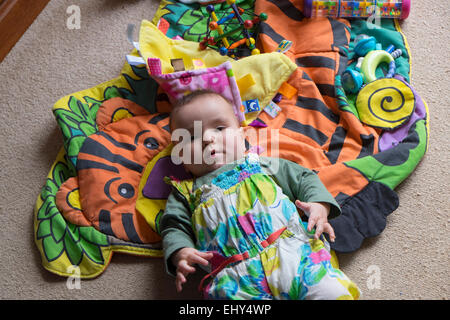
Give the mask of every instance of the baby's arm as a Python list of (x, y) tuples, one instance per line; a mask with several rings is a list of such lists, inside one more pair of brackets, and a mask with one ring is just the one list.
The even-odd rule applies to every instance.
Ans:
[(273, 176), (286, 195), (293, 201), (295, 201), (296, 206), (304, 212), (308, 217), (308, 230), (310, 231), (316, 226), (315, 238), (318, 238), (322, 232), (328, 233), (330, 237), (330, 241), (334, 241), (335, 237), (334, 231), (328, 221), (329, 218), (333, 218), (339, 215), (341, 211), (339, 205), (323, 184), (316, 173), (289, 160), (272, 158), (263, 158), (263, 162), (269, 174)]
[(326, 232), (329, 236), (331, 242), (335, 242), (335, 234), (331, 225), (328, 221), (328, 217), (330, 213), (331, 207), (333, 210), (333, 215), (340, 212), (340, 207), (318, 177), (317, 174), (310, 170), (304, 169), (298, 181), (296, 194), (298, 199), (295, 203), (297, 207), (301, 209), (308, 217), (308, 225), (307, 230), (310, 231), (315, 227), (315, 239), (318, 239), (323, 232)]
[(162, 238), (162, 240), (166, 270), (171, 276), (176, 276), (176, 266), (173, 262), (172, 257), (176, 252), (183, 248), (195, 248), (195, 237), (191, 223), (191, 213), (189, 207), (184, 201), (184, 197), (176, 191), (173, 191), (168, 198), (165, 209), (160, 221), (160, 231)]
[(208, 260), (213, 254), (201, 252), (195, 249), (195, 237), (191, 223), (191, 213), (187, 203), (184, 202), (184, 197), (174, 190), (169, 196), (164, 213), (160, 222), (160, 228), (163, 241), (164, 256), (166, 267), (166, 271), (171, 275), (176, 277), (176, 288), (179, 293), (182, 288), (182, 284), (186, 282), (186, 276), (190, 273), (195, 272), (194, 264), (208, 265)]

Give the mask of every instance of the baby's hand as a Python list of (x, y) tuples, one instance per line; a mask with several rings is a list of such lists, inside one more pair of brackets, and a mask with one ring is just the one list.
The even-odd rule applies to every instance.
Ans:
[(330, 206), (328, 203), (302, 202), (296, 199), (295, 205), (306, 213), (307, 216), (309, 216), (307, 229), (309, 233), (316, 225), (316, 231), (314, 237), (317, 240), (324, 231), (329, 235), (331, 243), (335, 241), (335, 236), (334, 231), (327, 218), (330, 210)]
[(206, 266), (209, 264), (208, 260), (212, 258), (213, 254), (210, 252), (202, 252), (197, 250), (193, 248), (182, 248), (175, 253), (172, 258), (172, 262), (176, 267), (176, 284), (177, 292), (182, 292), (182, 285), (186, 282), (186, 278), (188, 274), (195, 272), (197, 270), (192, 266), (195, 264), (200, 264)]

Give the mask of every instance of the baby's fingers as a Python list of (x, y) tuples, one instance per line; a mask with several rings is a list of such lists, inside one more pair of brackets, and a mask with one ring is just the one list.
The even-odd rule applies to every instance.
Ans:
[(309, 217), (308, 222), (307, 231), (310, 232), (311, 232), (311, 231), (316, 225), (319, 219), (319, 217), (314, 215), (313, 215)]
[(182, 290), (182, 285), (186, 282), (186, 278), (185, 277), (182, 273), (183, 272), (177, 272), (176, 279), (176, 286), (177, 292), (181, 292)]
[(296, 207), (300, 209), (304, 212), (309, 216), (309, 215), (311, 208), (311, 204), (306, 202), (302, 202), (298, 200), (296, 200), (295, 203)]
[(212, 252), (202, 251), (198, 251), (199, 255), (205, 259), (208, 260), (212, 258), (213, 257), (213, 253)]
[(319, 239), (320, 235), (323, 233), (324, 229), (324, 223), (320, 220), (318, 220), (316, 227), (316, 229), (314, 237), (315, 239)]
[(198, 250), (197, 255), (191, 257), (190, 262), (206, 266), (209, 264), (209, 261), (207, 261), (213, 257), (213, 254), (210, 252), (203, 252), (199, 251)]
[(196, 271), (196, 269), (190, 265), (188, 263), (186, 260), (182, 260), (178, 265), (177, 271), (178, 270), (184, 274), (192, 273)]
[(334, 242), (336, 237), (334, 231), (334, 230), (331, 225), (330, 223), (326, 223), (324, 227), (324, 232), (326, 232), (329, 236), (331, 242)]

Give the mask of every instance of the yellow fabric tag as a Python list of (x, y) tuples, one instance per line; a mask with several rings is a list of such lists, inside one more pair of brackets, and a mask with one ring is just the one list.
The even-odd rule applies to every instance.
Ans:
[(251, 74), (248, 74), (243, 77), (237, 80), (237, 84), (241, 95), (245, 93), (250, 87), (256, 84), (255, 80)]
[(286, 97), (287, 99), (291, 99), (293, 96), (297, 94), (298, 90), (286, 82), (285, 82), (283, 83), (282, 83), (278, 91), (280, 93)]

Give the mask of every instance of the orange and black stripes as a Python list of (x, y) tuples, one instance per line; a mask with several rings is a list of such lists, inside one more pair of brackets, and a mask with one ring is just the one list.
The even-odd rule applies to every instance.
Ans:
[(305, 18), (302, 13), (303, 1), (283, 0), (260, 0), (255, 3), (255, 10), (257, 14), (264, 12), (268, 14), (269, 19), (260, 25), (259, 46), (266, 52), (274, 51), (280, 41), (285, 39), (293, 41), (292, 47), (286, 54), (298, 67), (289, 80), (289, 84), (297, 89), (298, 94), (290, 100), (284, 98), (279, 104), (282, 110), (276, 118), (272, 118), (263, 112), (258, 119), (265, 123), (270, 129), (279, 129), (279, 156), (296, 162), (317, 171), (322, 180), (334, 196), (341, 194), (341, 199), (354, 195), (367, 185), (367, 179), (358, 172), (342, 164), (344, 162), (377, 153), (379, 130), (364, 126), (354, 115), (347, 112), (341, 112), (337, 103), (335, 84), (335, 77), (343, 72), (347, 66), (348, 59), (347, 55), (350, 38), (350, 23), (342, 19), (330, 19), (326, 18), (310, 19)]
[[(137, 243), (155, 243), (160, 241), (160, 236), (153, 230), (145, 219), (136, 209), (136, 203), (140, 179), (148, 162), (170, 143), (170, 135), (168, 127), (168, 113), (151, 115), (138, 105), (128, 100), (114, 97), (101, 106), (97, 114), (97, 123), (101, 130), (85, 139), (78, 155), (77, 162), (77, 179), (68, 179), (57, 198), (58, 206), (62, 208), (66, 219), (76, 224), (81, 222), (85, 225), (92, 225), (103, 233), (125, 241)], [(70, 206), (68, 195), (75, 190), (79, 190), (82, 212)], [(115, 119), (118, 109), (122, 115), (133, 115), (130, 119), (126, 116), (116, 123), (108, 123), (111, 119)]]

